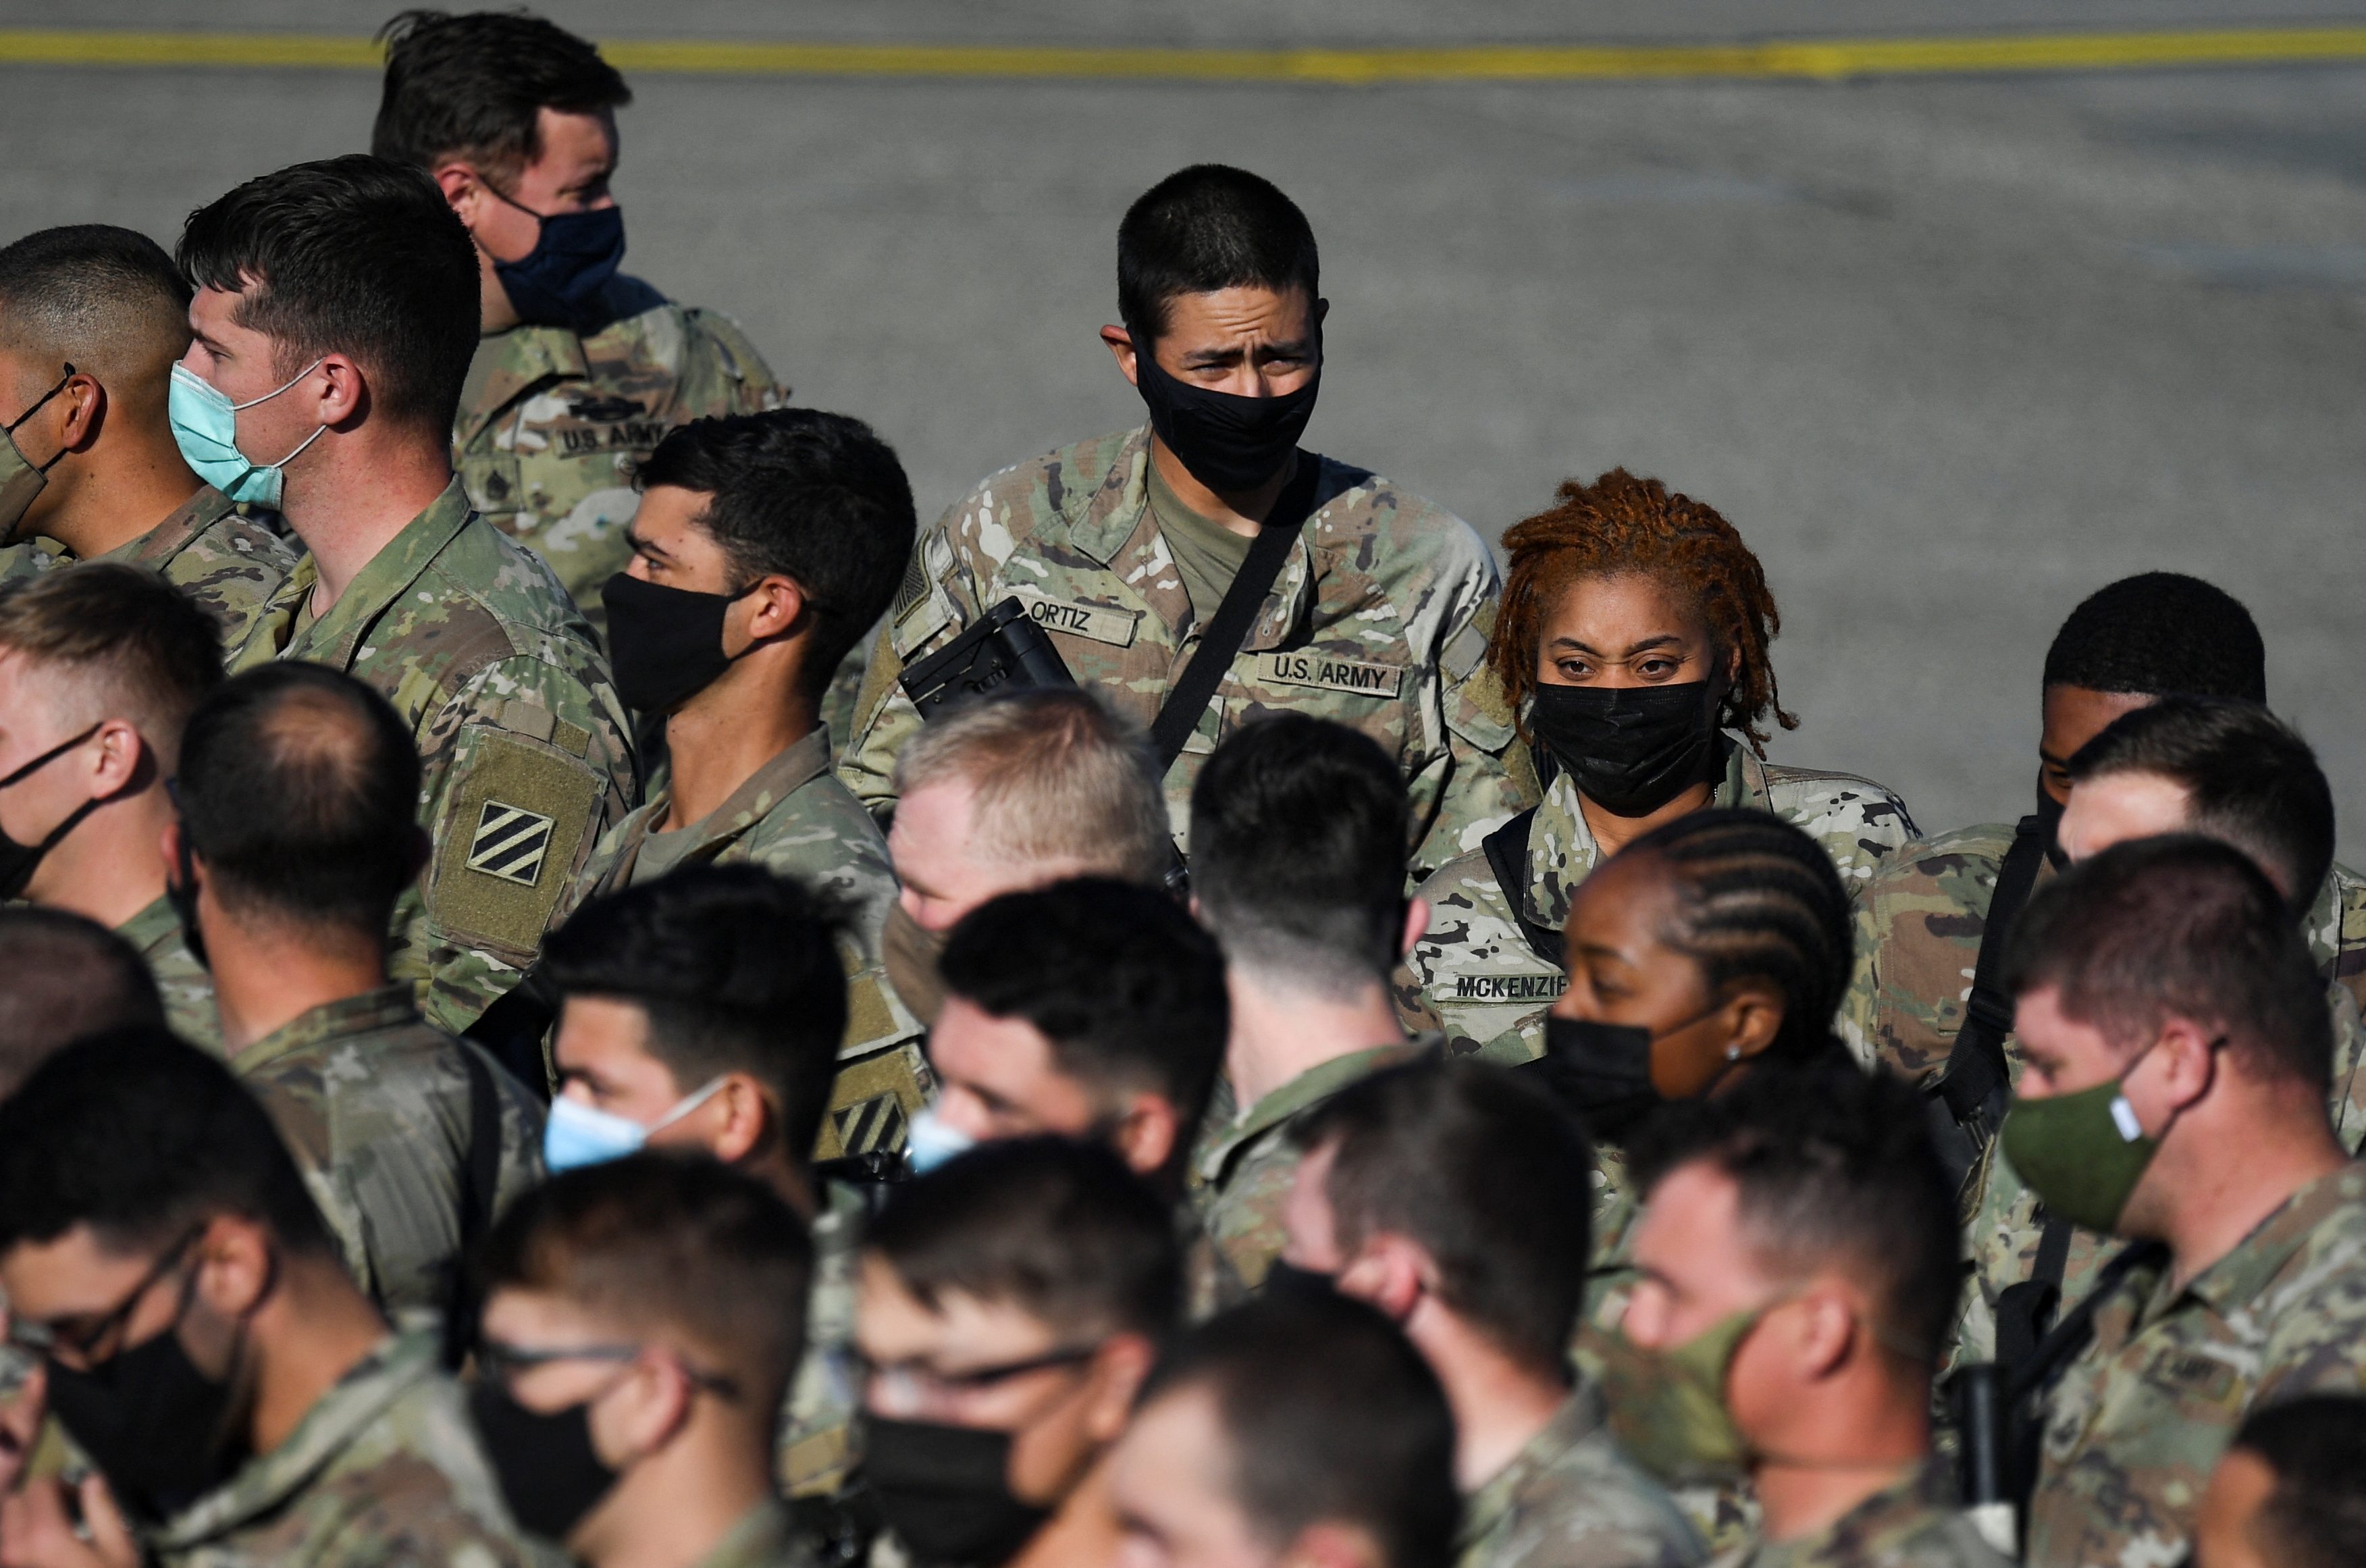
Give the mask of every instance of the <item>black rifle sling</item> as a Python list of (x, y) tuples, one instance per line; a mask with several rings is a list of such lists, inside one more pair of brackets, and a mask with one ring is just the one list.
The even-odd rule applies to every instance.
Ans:
[(2028, 1506), (2039, 1466), (2044, 1424), (2042, 1398), (2057, 1378), (2090, 1342), (2095, 1312), (2116, 1293), (2131, 1271), (2167, 1260), (2169, 1249), (2158, 1242), (2138, 1242), (2124, 1249), (2100, 1270), (2093, 1289), (2054, 1326), (2036, 1346), (2024, 1365), (2010, 1369), (2010, 1379), (2000, 1402), (2010, 1434), (2006, 1468), (2016, 1513), (2025, 1529)]
[(1297, 471), (1281, 491), (1215, 614), (1208, 621), (1199, 647), (1160, 709), (1151, 728), (1152, 743), (1162, 773), (1171, 767), (1207, 709), (1208, 704), (1243, 644), (1293, 544), (1313, 509), (1323, 459), (1301, 450), (1297, 455)]
[(1532, 807), (1514, 817), (1482, 840), (1482, 851), (1505, 900), (1531, 948), (1558, 971), (1566, 967), (1564, 934), (1529, 920), (1525, 896), (1530, 831), (1538, 808)]
[(502, 1138), (501, 1097), (495, 1075), (497, 1070), (487, 1052), (465, 1038), (457, 1043), (468, 1080), (468, 1122), (458, 1198), (459, 1237), (447, 1274), (443, 1343), (445, 1366), (456, 1370), (462, 1366), (476, 1345), (479, 1306), (471, 1268), (477, 1247), (492, 1226), (499, 1179)]
[(1999, 982), (2011, 931), (2045, 860), (2048, 837), (2042, 819), (2034, 815), (2022, 818), (1999, 873), (1987, 916), (1965, 1019), (1957, 1032), (1937, 1090), (1958, 1125), (1969, 1127), (1984, 1111), (1990, 1112), (1980, 1141), (1994, 1132), (1995, 1116), (2010, 1089), (2010, 1073), (2002, 1044), (2012, 1023), (2012, 999), (2003, 995)]
[(2030, 1279), (2007, 1287), (1999, 1294), (1996, 1314), (1996, 1360), (2014, 1369), (2032, 1359), (2040, 1341), (2048, 1331), (2060, 1299), (2073, 1227), (2059, 1217), (2045, 1213)]

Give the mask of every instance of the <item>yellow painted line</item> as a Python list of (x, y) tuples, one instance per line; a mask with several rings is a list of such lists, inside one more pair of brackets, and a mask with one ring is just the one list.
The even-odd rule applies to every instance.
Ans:
[[(601, 46), (613, 64), (639, 73), (797, 76), (1147, 79), (1363, 85), (1454, 81), (1533, 82), (1691, 77), (1839, 79), (1873, 75), (2206, 67), (2366, 61), (2366, 27), (1766, 41), (1758, 43), (1242, 50), (1170, 48), (621, 40)], [(0, 29), (0, 64), (377, 69), (379, 48), (366, 38), (307, 34), (124, 31), (88, 29)]]

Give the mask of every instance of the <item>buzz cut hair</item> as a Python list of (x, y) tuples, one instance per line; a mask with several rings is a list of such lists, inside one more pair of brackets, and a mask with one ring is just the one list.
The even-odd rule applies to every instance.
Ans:
[(130, 722), (155, 754), (160, 773), (168, 778), (177, 773), (185, 728), (195, 708), (223, 681), (220, 626), (187, 593), (151, 570), (118, 562), (94, 561), (0, 586), (0, 651), (15, 653), (37, 672), (52, 718), (73, 729), (118, 716)]
[(1299, 207), (1271, 182), (1247, 171), (1216, 163), (1184, 167), (1162, 180), (1131, 205), (1118, 233), (1118, 291), (1121, 318), (1140, 350), (1146, 351), (1169, 330), (1172, 302), (1182, 295), (1210, 293), (1231, 288), (1259, 287), (1282, 294), (1301, 290), (1312, 311), (1320, 293), (1319, 252), (1311, 225)]
[(1191, 794), (1192, 881), (1201, 913), (1232, 962), (1268, 985), (1347, 1001), (1386, 980), (1400, 957), (1405, 917), (1404, 868), (1412, 835), (1412, 809), (1403, 775), (1375, 740), (1346, 726), (1298, 714), (1279, 714), (1245, 726), (1217, 747), (1200, 773)]
[(0, 905), (0, 1100), (5, 1100), (48, 1056), (73, 1041), (120, 1028), (164, 1029), (167, 1021), (156, 983), (144, 959), (124, 938), (83, 916), (50, 907)]
[(2247, 1535), (2261, 1561), (2287, 1568), (2352, 1568), (2360, 1540), (2366, 1539), (2366, 1399), (2354, 1394), (2315, 1393), (2279, 1401), (2249, 1414), (2236, 1432), (2231, 1450), (2251, 1454), (2266, 1465), (2274, 1477), (2273, 1488), (2250, 1522)]
[(963, 781), (974, 788), (972, 852), (1006, 864), (1045, 866), (1053, 875), (1099, 874), (1147, 884), (1160, 883), (1172, 860), (1170, 830), (1161, 778), (1143, 730), (1078, 688), (1004, 689), (930, 722), (906, 744), (895, 761), (894, 784), (898, 799), (938, 783)]
[(388, 57), (381, 98), (370, 145), (375, 155), (430, 171), (451, 159), (468, 160), (505, 179), (513, 179), (542, 154), (538, 111), (593, 114), (630, 105), (634, 96), (622, 76), (602, 58), (595, 45), (525, 10), (452, 14), (429, 8), (399, 12), (378, 33)]
[(561, 1172), (516, 1201), (487, 1236), (481, 1274), (485, 1294), (506, 1289), (558, 1297), (635, 1335), (671, 1335), (685, 1342), (695, 1370), (723, 1383), (742, 1418), (770, 1425), (801, 1355), (814, 1251), (806, 1228), (769, 1185), (704, 1156), (645, 1150), (624, 1158)]
[(24, 371), (46, 387), (62, 378), (68, 364), (96, 379), (110, 396), (142, 415), (163, 418), (172, 364), (186, 353), (191, 338), (187, 311), (193, 290), (168, 254), (149, 236), (114, 225), (90, 224), (43, 229), (0, 248), (0, 343), (26, 362)]
[(2082, 600), (2062, 625), (2045, 657), (2043, 683), (2115, 694), (2158, 696), (2178, 694), (2234, 699), (2266, 704), (2264, 642), (2248, 610), (2229, 593), (2198, 577), (2156, 570), (2113, 581)]

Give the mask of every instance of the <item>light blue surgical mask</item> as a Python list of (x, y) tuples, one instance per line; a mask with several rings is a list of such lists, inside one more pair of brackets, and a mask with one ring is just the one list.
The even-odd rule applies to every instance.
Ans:
[(677, 1103), (664, 1115), (648, 1126), (562, 1094), (550, 1102), (544, 1141), (545, 1166), (553, 1173), (610, 1161), (636, 1153), (645, 1145), (649, 1135), (690, 1114), (720, 1089), (727, 1078), (719, 1076)]
[(906, 1151), (907, 1160), (916, 1174), (928, 1172), (975, 1146), (976, 1139), (947, 1124), (932, 1106), (914, 1116), (907, 1129)]
[(234, 501), (277, 508), (281, 499), (284, 466), (309, 446), (328, 427), (321, 425), (292, 451), (270, 465), (253, 464), (236, 446), (237, 412), (275, 398), (304, 379), (321, 362), (318, 360), (279, 388), (243, 403), (232, 403), (224, 393), (177, 362), (172, 367), (167, 415), (177, 445), (185, 459), (198, 477)]

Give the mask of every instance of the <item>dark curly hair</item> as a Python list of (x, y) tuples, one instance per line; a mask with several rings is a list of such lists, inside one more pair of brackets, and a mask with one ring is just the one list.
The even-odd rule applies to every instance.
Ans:
[(1668, 489), (1663, 482), (1615, 468), (1588, 485), (1571, 479), (1558, 487), (1556, 506), (1515, 525), (1503, 537), (1510, 559), (1508, 579), (1488, 657), (1508, 696), (1525, 739), (1527, 700), (1534, 692), (1542, 616), (1570, 584), (1584, 577), (1639, 573), (1675, 586), (1692, 596), (1719, 650), (1740, 649), (1740, 671), (1720, 705), (1719, 724), (1741, 731), (1762, 755), (1766, 733), (1761, 727), (1769, 715), (1785, 728), (1797, 728), (1797, 717), (1781, 709), (1767, 647), (1780, 630), (1780, 617), (1759, 562), (1729, 523), (1712, 508)]

